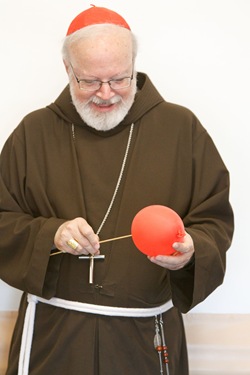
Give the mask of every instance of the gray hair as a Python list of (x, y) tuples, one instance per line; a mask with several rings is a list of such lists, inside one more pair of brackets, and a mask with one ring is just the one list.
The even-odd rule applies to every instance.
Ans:
[[(109, 32), (111, 28), (116, 29), (121, 27), (121, 26), (110, 24), (97, 24), (99, 25), (94, 25), (88, 26), (77, 31), (65, 37), (62, 48), (62, 56), (64, 61), (68, 62), (70, 59), (70, 46), (77, 42), (77, 41), (86, 39), (90, 37), (91, 36), (100, 34), (107, 33)], [(134, 34), (128, 29), (124, 28), (125, 32), (127, 32), (131, 35), (132, 41), (132, 53), (133, 65), (134, 63), (136, 58), (138, 46), (137, 40)]]

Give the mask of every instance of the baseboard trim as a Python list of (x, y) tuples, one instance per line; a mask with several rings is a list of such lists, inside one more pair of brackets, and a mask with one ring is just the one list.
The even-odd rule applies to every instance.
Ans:
[(190, 370), (190, 375), (250, 375), (250, 314), (201, 314), (191, 313), (183, 316), (186, 332), (188, 347)]

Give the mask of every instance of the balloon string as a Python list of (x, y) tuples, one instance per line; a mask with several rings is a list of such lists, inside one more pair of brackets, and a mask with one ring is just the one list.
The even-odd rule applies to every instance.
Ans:
[(130, 233), (129, 235), (125, 235), (121, 236), (108, 239), (99, 241), (100, 245), (102, 243), (113, 241), (114, 241), (130, 237), (132, 237), (132, 236)]
[[(130, 233), (129, 235), (125, 235), (117, 237), (111, 238), (104, 240), (99, 241), (100, 244), (104, 243), (118, 240), (131, 237), (133, 236)], [(52, 253), (49, 255), (52, 256), (60, 254), (64, 254), (64, 252), (63, 251), (60, 251)]]

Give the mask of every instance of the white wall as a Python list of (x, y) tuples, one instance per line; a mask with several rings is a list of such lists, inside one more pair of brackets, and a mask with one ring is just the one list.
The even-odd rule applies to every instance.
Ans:
[[(161, 93), (168, 100), (188, 107), (196, 114), (212, 136), (223, 158), (231, 173), (231, 201), (234, 208), (236, 220), (236, 229), (233, 244), (228, 254), (227, 272), (224, 284), (204, 302), (194, 309), (194, 312), (235, 313), (250, 313), (250, 299), (247, 286), (250, 286), (250, 263), (248, 213), (250, 206), (248, 196), (250, 191), (249, 174), (249, 158), (250, 84), (250, 0), (159, 0), (141, 2), (137, 1), (98, 0), (95, 4), (108, 7), (119, 12), (126, 18), (139, 40), (139, 54), (136, 68), (147, 72)], [(74, 0), (45, 0), (41, 1), (25, 0), (0, 0), (0, 30), (1, 48), (0, 69), (1, 73), (0, 148), (9, 134), (25, 114), (49, 103), (55, 99), (67, 81), (60, 55), (61, 41), (69, 24), (75, 15), (89, 6), (90, 1)], [(0, 281), (0, 310), (17, 309), (19, 293)]]

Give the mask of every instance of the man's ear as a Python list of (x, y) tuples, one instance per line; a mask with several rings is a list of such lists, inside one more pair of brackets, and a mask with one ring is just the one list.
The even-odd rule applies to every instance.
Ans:
[(69, 74), (69, 69), (70, 67), (66, 60), (63, 60), (63, 61), (67, 74)]

